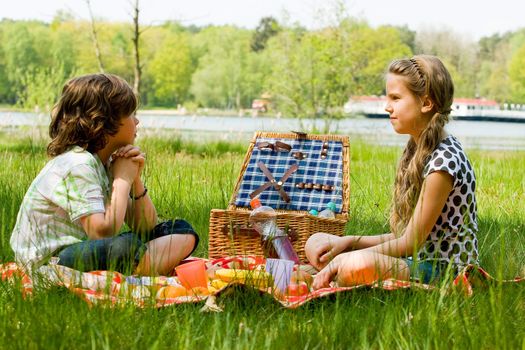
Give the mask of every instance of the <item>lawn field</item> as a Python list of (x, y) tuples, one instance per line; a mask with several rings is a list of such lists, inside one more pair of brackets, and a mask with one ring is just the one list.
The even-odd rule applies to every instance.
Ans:
[[(470, 348), (479, 349), (508, 348), (525, 348), (525, 284), (507, 285), (496, 283), (489, 287), (477, 288), (469, 299), (459, 292), (444, 294), (445, 285), (432, 292), (416, 290), (401, 291), (358, 290), (310, 302), (295, 310), (286, 310), (270, 297), (248, 289), (236, 289), (217, 299), (224, 309), (223, 313), (199, 313), (202, 304), (188, 304), (159, 309), (138, 309), (132, 306), (119, 308), (91, 307), (68, 291), (58, 288), (37, 291), (33, 298), (24, 299), (17, 288), (0, 281), (0, 349), (60, 348), (65, 349), (198, 349), (202, 348), (225, 349), (271, 349), (408, 348)], [(219, 142), (197, 143), (176, 139), (149, 138), (138, 139), (138, 144), (147, 154), (147, 164), (143, 176), (161, 218), (183, 218), (192, 223), (201, 236), (201, 244), (194, 255), (207, 257), (209, 211), (214, 208), (225, 208), (229, 200), (248, 145)], [(525, 274), (525, 151), (487, 151), (468, 149), (468, 153), (477, 175), (477, 187), (480, 263), (491, 274), (501, 280)], [(374, 234), (388, 232), (387, 220), (396, 163), (402, 148), (371, 145), (357, 139), (351, 139), (351, 181), (350, 218), (347, 234)], [(9, 246), (9, 239), (22, 198), (31, 181), (46, 162), (45, 139), (28, 137), (0, 131), (0, 262), (12, 261), (13, 254)]]

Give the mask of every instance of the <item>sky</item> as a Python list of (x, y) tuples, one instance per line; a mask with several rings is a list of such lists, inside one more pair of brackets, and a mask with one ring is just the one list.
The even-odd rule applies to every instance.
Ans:
[[(514, 30), (525, 27), (525, 1), (521, 0), (347, 0), (345, 3), (347, 14), (367, 20), (374, 27), (385, 24), (398, 25), (406, 25), (413, 30), (421, 30), (448, 29), (476, 40), (484, 36)], [(255, 28), (262, 17), (271, 16), (289, 23), (297, 22), (309, 28), (315, 28), (321, 26), (334, 17), (333, 0), (189, 0), (140, 0), (142, 24), (158, 24), (168, 20), (179, 20), (183, 25), (232, 24), (251, 29)], [(0, 0), (0, 18), (23, 19), (36, 19), (50, 22), (57, 10), (68, 10), (78, 18), (89, 19), (85, 0)], [(129, 21), (131, 17), (131, 0), (90, 0), (95, 17), (111, 20)]]

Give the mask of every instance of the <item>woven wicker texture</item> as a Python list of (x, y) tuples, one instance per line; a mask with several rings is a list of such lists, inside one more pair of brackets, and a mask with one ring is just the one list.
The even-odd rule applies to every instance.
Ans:
[[(306, 261), (304, 246), (309, 237), (316, 232), (324, 232), (340, 236), (344, 234), (346, 223), (348, 219), (350, 189), (349, 184), (349, 141), (347, 137), (331, 135), (306, 135), (271, 133), (256, 133), (247, 151), (228, 209), (212, 209), (210, 216), (208, 257), (215, 258), (240, 254), (250, 254), (261, 255), (265, 253), (260, 235), (249, 226), (249, 194), (260, 186), (269, 181), (257, 165), (258, 161), (267, 161), (267, 166), (277, 182), (290, 166), (296, 163), (300, 166), (296, 173), (289, 177), (284, 188), (290, 196), (291, 200), (290, 204), (286, 204), (273, 186), (260, 193), (261, 204), (272, 206), (277, 212), (277, 225), (287, 232), (300, 259)], [(337, 204), (336, 219), (320, 218), (308, 214), (309, 209), (321, 209), (329, 200)], [(315, 181), (326, 182), (334, 187), (333, 191), (295, 189), (295, 183), (304, 182), (314, 183)], [(260, 150), (256, 147), (259, 142), (274, 142), (281, 141), (293, 147), (290, 151)], [(297, 160), (292, 154), (298, 151), (306, 154), (306, 158)], [(323, 143), (328, 143), (325, 159), (320, 159)], [(275, 165), (267, 159), (275, 159)], [(297, 206), (302, 209), (289, 209)]]

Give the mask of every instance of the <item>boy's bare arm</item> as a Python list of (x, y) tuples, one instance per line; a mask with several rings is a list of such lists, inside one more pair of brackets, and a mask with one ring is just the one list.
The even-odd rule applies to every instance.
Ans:
[(90, 239), (100, 239), (110, 237), (117, 233), (122, 226), (126, 214), (129, 192), (131, 187), (129, 183), (116, 178), (113, 184), (113, 188), (110, 202), (106, 205), (106, 209), (105, 213), (97, 213), (86, 216), (80, 219), (82, 226)]
[(130, 159), (120, 158), (113, 162), (111, 170), (114, 178), (110, 201), (106, 205), (105, 213), (97, 213), (86, 216), (80, 219), (82, 226), (90, 239), (98, 239), (110, 237), (118, 233), (124, 222), (126, 214), (131, 186), (138, 173), (138, 167), (137, 163)]
[(131, 228), (133, 232), (147, 232), (152, 230), (157, 223), (158, 219), (156, 209), (152, 201), (146, 188), (138, 176), (133, 183), (132, 192), (132, 196), (138, 199), (133, 200), (129, 200), (128, 209), (128, 214), (126, 218), (126, 222)]

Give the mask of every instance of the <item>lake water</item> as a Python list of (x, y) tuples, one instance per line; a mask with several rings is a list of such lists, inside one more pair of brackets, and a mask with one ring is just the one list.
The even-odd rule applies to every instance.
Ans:
[[(368, 142), (372, 142), (385, 145), (403, 145), (407, 139), (406, 135), (399, 135), (395, 133), (387, 119), (345, 119), (331, 122), (328, 126), (324, 120), (305, 119), (304, 120), (269, 117), (253, 117), (249, 116), (239, 117), (211, 116), (184, 116), (170, 115), (165, 112), (148, 112), (138, 112), (139, 123), (139, 135), (150, 135), (154, 134), (167, 137), (175, 135), (194, 140), (231, 140), (242, 141), (249, 140), (255, 131), (281, 132), (300, 131), (310, 131), (315, 128), (321, 132), (344, 134), (363, 139)], [(521, 150), (525, 150), (525, 123), (512, 123), (465, 121), (451, 121), (447, 126), (447, 130), (458, 138), (467, 148)], [(15, 112), (0, 112), (0, 128), (6, 130), (13, 130), (26, 129), (32, 130), (45, 128), (49, 123), (50, 117), (46, 114)]]

